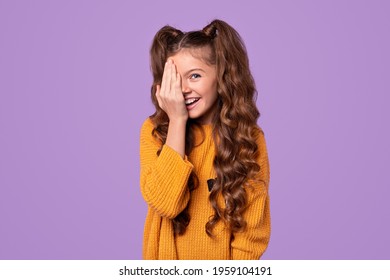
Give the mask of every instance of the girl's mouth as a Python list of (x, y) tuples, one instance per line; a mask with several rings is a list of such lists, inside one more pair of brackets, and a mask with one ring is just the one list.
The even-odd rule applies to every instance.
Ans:
[(192, 109), (196, 104), (199, 100), (201, 98), (188, 98), (190, 99), (186, 99), (185, 102), (187, 109)]

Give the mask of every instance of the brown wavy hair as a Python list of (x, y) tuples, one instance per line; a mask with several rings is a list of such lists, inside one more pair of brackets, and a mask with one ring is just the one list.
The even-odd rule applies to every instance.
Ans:
[[(169, 122), (167, 114), (159, 107), (156, 95), (156, 86), (161, 84), (165, 62), (170, 57), (184, 49), (192, 51), (201, 50), (205, 47), (209, 47), (211, 52), (203, 51), (201, 56), (208, 64), (216, 66), (218, 95), (217, 109), (213, 119), (213, 137), (216, 149), (213, 165), (217, 176), (209, 196), (209, 200), (214, 210), (214, 214), (206, 224), (206, 232), (209, 236), (213, 236), (212, 231), (218, 221), (224, 221), (232, 233), (245, 230), (246, 222), (243, 218), (243, 214), (247, 205), (247, 197), (245, 189), (249, 179), (253, 179), (260, 169), (257, 163), (258, 151), (256, 139), (260, 131), (257, 125), (257, 120), (260, 115), (255, 102), (257, 93), (254, 81), (250, 71), (248, 58), (245, 46), (239, 34), (229, 25), (225, 22), (220, 20), (214, 20), (200, 31), (183, 32), (170, 26), (165, 26), (159, 30), (155, 36), (150, 50), (151, 68), (153, 76), (153, 84), (151, 88), (151, 99), (157, 111), (150, 117), (154, 125), (153, 136), (157, 138), (163, 145), (166, 140)], [(190, 219), (187, 207), (173, 220), (174, 232), (179, 235), (184, 233)], [(186, 152), (188, 156), (194, 147), (194, 141), (193, 126), (201, 127), (195, 120), (189, 119), (187, 123), (186, 136)], [(188, 184), (190, 191), (197, 187), (198, 181), (196, 174), (192, 172)], [(225, 205), (219, 205), (217, 201), (221, 195)], [(157, 154), (161, 153), (162, 145)], [(191, 52), (195, 55), (200, 52)]]

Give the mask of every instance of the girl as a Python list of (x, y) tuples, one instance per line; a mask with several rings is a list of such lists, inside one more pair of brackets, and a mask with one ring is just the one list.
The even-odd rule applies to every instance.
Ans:
[(238, 33), (226, 23), (220, 20), (214, 20), (202, 30), (184, 33), (168, 25), (159, 30), (154, 38), (150, 52), (153, 83), (151, 90), (152, 101), (157, 111), (145, 121), (141, 129), (140, 146), (141, 172), (141, 192), (148, 206), (144, 232), (143, 259), (259, 259), (267, 247), (270, 236), (270, 221), (268, 187), (269, 183), (269, 164), (263, 131), (256, 125), (259, 114), (255, 104), (255, 84), (250, 71), (245, 47)]

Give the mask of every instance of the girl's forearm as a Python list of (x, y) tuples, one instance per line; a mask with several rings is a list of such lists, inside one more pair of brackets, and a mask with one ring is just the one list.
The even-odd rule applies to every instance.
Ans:
[(180, 154), (183, 159), (185, 155), (185, 141), (186, 125), (186, 121), (188, 120), (171, 120), (169, 124), (167, 136), (166, 141), (166, 145), (167, 145), (174, 150)]

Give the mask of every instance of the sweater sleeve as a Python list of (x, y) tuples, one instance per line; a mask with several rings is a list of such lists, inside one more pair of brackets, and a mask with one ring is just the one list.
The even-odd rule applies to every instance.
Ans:
[(156, 211), (160, 216), (172, 219), (184, 210), (187, 205), (190, 198), (190, 193), (187, 185), (188, 179), (194, 166), (186, 158), (184, 159), (175, 151), (168, 146), (164, 145), (158, 157), (157, 152), (161, 145), (152, 135), (153, 125), (149, 118), (144, 123), (141, 129), (140, 140), (140, 178), (141, 192), (145, 200), (150, 207)]
[(268, 190), (270, 176), (268, 155), (267, 152), (266, 145), (263, 133), (261, 133), (258, 138), (258, 146), (260, 151), (258, 159), (258, 163), (260, 166), (260, 171), (256, 179), (249, 182), (250, 187), (246, 188), (248, 202), (248, 206), (243, 215), (247, 225), (244, 231), (235, 234), (231, 246), (231, 255), (233, 260), (242, 260), (259, 259), (267, 248), (270, 237), (270, 210)]

